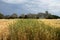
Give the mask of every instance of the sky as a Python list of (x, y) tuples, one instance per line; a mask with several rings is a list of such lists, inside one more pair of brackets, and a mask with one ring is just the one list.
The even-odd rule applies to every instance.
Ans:
[(17, 13), (18, 15), (22, 14), (26, 13), (24, 14), (29, 13), (37, 13), (42, 12), (49, 11), (49, 13), (60, 16), (60, 0), (0, 0), (0, 12), (6, 15), (12, 14), (13, 13)]

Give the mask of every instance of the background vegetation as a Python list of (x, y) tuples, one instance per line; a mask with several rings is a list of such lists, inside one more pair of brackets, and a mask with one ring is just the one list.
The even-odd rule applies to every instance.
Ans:
[(0, 14), (0, 19), (14, 19), (18, 18), (22, 19), (20, 18), (27, 19), (43, 19), (41, 18), (46, 19), (59, 19), (60, 17), (56, 15), (53, 15), (49, 13), (48, 12), (47, 10), (45, 13), (39, 13), (35, 14), (31, 13), (27, 14), (22, 14), (18, 16), (17, 13), (13, 13), (12, 15), (5, 15), (1, 13)]

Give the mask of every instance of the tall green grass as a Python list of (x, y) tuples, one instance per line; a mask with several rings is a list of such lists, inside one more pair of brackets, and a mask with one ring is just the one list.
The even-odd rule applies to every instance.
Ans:
[(53, 28), (48, 25), (45, 25), (41, 20), (40, 22), (36, 19), (21, 19), (17, 20), (18, 21), (14, 24), (9, 26), (10, 30), (9, 28), (10, 31), (9, 40), (60, 40), (60, 28)]

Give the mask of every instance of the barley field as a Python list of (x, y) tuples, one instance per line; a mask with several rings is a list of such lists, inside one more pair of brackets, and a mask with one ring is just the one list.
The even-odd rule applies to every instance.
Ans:
[(60, 40), (60, 19), (0, 19), (0, 40)]

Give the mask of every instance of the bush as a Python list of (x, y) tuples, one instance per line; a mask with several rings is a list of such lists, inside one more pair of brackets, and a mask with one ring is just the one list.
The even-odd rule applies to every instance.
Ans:
[(1, 12), (0, 14), (0, 19), (3, 19), (4, 17), (4, 16)]

